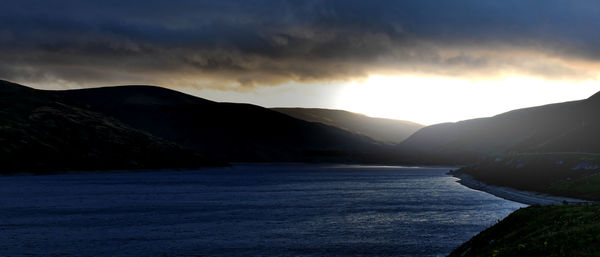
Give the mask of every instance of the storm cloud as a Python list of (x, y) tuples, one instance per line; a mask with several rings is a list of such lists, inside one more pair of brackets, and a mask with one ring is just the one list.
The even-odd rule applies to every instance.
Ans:
[(291, 81), (303, 82), (360, 79), (372, 74), (422, 74), (452, 76), (484, 77), (517, 74), (557, 79), (597, 79), (600, 65), (600, 4), (596, 1), (525, 1), (521, 0), (489, 1), (468, 0), (464, 1), (327, 1), (323, 0), (293, 1), (173, 1), (151, 0), (141, 1), (24, 0), (20, 1), (0, 1), (0, 78), (26, 83), (45, 84), (50, 87), (87, 86), (139, 83), (231, 89), (241, 89), (259, 85), (274, 85)]

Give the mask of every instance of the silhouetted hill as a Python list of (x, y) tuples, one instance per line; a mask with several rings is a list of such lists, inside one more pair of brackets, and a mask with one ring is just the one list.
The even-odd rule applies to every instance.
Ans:
[(2, 165), (1, 173), (26, 172), (43, 173), (74, 170), (139, 169), (174, 168), (189, 168), (214, 164), (201, 156), (183, 148), (178, 145), (133, 128), (103, 114), (69, 104), (60, 96), (0, 80), (0, 142), (0, 161)]
[(381, 142), (393, 144), (398, 144), (407, 138), (412, 134), (424, 126), (413, 122), (390, 119), (378, 118), (369, 117), (365, 115), (339, 110), (308, 108), (271, 108), (271, 109), (305, 121), (317, 122), (341, 128), (358, 134), (362, 134)]
[(257, 106), (247, 104), (219, 103), (206, 100), (163, 88), (148, 86), (120, 86), (100, 88), (51, 92), (67, 99), (73, 104), (85, 107), (112, 117), (135, 128), (172, 141), (216, 159), (241, 162), (274, 161), (341, 161), (345, 162), (366, 161), (389, 161), (394, 159), (391, 149), (367, 137), (327, 125), (300, 120), (281, 113)]
[(451, 162), (468, 163), (490, 154), (500, 154), (508, 152), (600, 152), (600, 138), (597, 133), (600, 129), (600, 93), (585, 100), (554, 104), (512, 111), (488, 118), (468, 120), (455, 123), (446, 123), (429, 126), (418, 131), (398, 146), (406, 153), (412, 153), (414, 158), (419, 158), (423, 161), (438, 162)]

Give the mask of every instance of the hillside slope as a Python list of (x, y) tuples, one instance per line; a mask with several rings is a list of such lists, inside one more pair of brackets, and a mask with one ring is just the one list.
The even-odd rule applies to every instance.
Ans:
[(557, 152), (553, 153), (513, 153), (506, 154), (485, 158), (472, 165), (467, 166), (453, 172), (454, 175), (467, 174), (479, 181), (492, 185), (508, 187), (528, 191), (539, 192), (551, 195), (596, 201), (600, 201), (600, 153)]
[(375, 140), (386, 143), (393, 144), (398, 144), (407, 138), (412, 134), (424, 126), (413, 122), (398, 120), (379, 118), (375, 118), (364, 115), (341, 110), (322, 109), (314, 108), (271, 108), (271, 109), (305, 121), (317, 122), (337, 127), (359, 134), (365, 135)]
[(511, 111), (493, 117), (468, 120), (455, 123), (446, 123), (429, 126), (418, 131), (398, 146), (406, 153), (414, 153), (413, 157), (418, 155), (424, 161), (442, 162), (451, 161), (462, 163), (469, 163), (490, 154), (500, 154), (508, 152), (600, 152), (600, 137), (596, 136), (600, 128), (600, 93), (584, 100), (542, 106)]
[(480, 233), (451, 253), (449, 257), (464, 257), (493, 256), (497, 257), (510, 256), (543, 256), (547, 257), (596, 256), (600, 253), (600, 205), (568, 205), (564, 206), (534, 206), (518, 210), (497, 224)]
[(148, 86), (121, 86), (89, 89), (62, 91), (48, 91), (69, 100), (71, 104), (83, 106), (112, 117), (135, 128), (180, 144), (215, 159), (240, 162), (295, 161), (323, 161), (344, 162), (371, 161), (375, 162), (397, 160), (391, 147), (383, 145), (367, 137), (327, 125), (300, 120), (281, 113), (257, 106), (246, 104), (223, 103), (213, 102), (164, 88)]
[(43, 92), (5, 81), (0, 81), (0, 161), (2, 165), (2, 173), (29, 172), (44, 173), (73, 170), (142, 169), (171, 168), (190, 168), (216, 164), (199, 155), (187, 150), (176, 144), (133, 128), (102, 114), (83, 108), (70, 105), (63, 98)]

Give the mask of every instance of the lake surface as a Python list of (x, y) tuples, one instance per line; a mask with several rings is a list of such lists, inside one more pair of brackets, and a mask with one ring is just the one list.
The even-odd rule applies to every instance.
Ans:
[(0, 176), (0, 256), (218, 256), (444, 256), (477, 233), (524, 205), (460, 186), (453, 177), (445, 174), (449, 169), (329, 165), (262, 164), (258, 165), (238, 165), (231, 168), (209, 169), (194, 171), (171, 171), (130, 173), (74, 174), (43, 176)]

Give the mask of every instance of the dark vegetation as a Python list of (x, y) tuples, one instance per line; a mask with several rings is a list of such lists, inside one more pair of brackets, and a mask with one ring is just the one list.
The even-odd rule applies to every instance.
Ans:
[(489, 257), (493, 256), (497, 257), (508, 256), (512, 257), (523, 256), (567, 257), (572, 256), (600, 256), (600, 205), (564, 205), (562, 206), (534, 206), (518, 210), (497, 224), (483, 231), (455, 250), (448, 256), (475, 257), (482, 256)]
[(359, 134), (365, 135), (378, 141), (390, 144), (398, 144), (407, 138), (412, 134), (424, 126), (413, 122), (389, 119), (368, 117), (368, 116), (341, 110), (322, 109), (312, 108), (271, 108), (271, 109), (299, 119), (313, 122), (317, 122), (337, 127)]
[(582, 199), (600, 201), (600, 153), (511, 153), (487, 158), (473, 165), (462, 168), (454, 173), (466, 173), (483, 182), (494, 185), (505, 186), (523, 190), (541, 192), (553, 195), (564, 196)]

